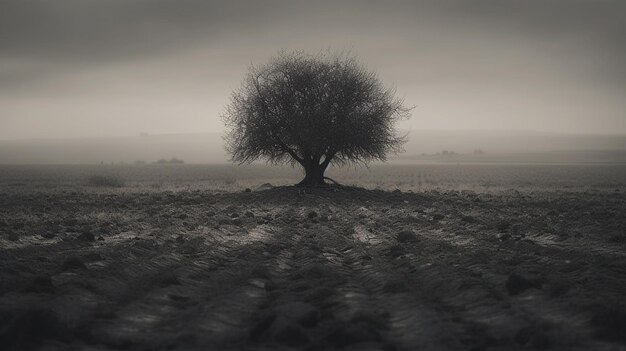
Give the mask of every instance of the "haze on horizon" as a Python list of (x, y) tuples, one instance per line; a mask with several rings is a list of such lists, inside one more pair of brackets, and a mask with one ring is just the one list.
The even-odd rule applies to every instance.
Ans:
[(408, 105), (416, 105), (412, 119), (398, 126), (407, 130), (515, 129), (573, 133), (626, 134), (626, 20), (626, 2), (617, 0), (477, 1), (446, 0), (416, 1), (294, 1), (90, 0), (0, 0), (0, 139), (101, 137), (122, 135), (221, 132), (223, 128), (219, 115), (250, 64), (262, 64), (279, 50), (351, 50), (387, 84), (395, 86)]

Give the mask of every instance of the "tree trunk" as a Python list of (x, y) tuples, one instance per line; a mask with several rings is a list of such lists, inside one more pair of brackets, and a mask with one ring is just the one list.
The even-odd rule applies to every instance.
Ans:
[(305, 168), (305, 177), (301, 182), (296, 185), (301, 186), (322, 186), (326, 184), (324, 181), (324, 173), (326, 168), (324, 165), (316, 164), (312, 164), (303, 168)]

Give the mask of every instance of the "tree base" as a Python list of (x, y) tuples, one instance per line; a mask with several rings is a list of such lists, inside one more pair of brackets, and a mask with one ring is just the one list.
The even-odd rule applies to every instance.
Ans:
[(296, 186), (301, 187), (325, 187), (330, 185), (328, 184), (322, 180), (320, 181), (314, 181), (307, 179), (303, 179), (303, 180), (296, 184)]
[[(334, 180), (328, 177), (322, 177), (322, 179), (309, 179), (305, 177), (302, 181), (296, 184), (296, 186), (301, 187), (324, 187), (337, 186), (342, 187), (342, 185)], [(330, 184), (326, 182), (325, 182), (325, 180), (329, 180), (334, 184)]]

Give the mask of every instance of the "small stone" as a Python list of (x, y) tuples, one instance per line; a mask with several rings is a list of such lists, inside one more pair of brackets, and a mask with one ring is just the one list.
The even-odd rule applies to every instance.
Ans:
[(250, 188), (247, 188), (243, 191), (247, 193), (248, 193), (252, 191)]
[(307, 216), (310, 220), (311, 219), (318, 217), (318, 213), (315, 211), (311, 211), (309, 212), (308, 212)]
[(398, 242), (402, 243), (411, 242), (416, 242), (418, 238), (414, 232), (409, 230), (405, 230), (398, 233), (396, 238)]
[(497, 239), (501, 241), (505, 241), (511, 239), (511, 235), (507, 233), (502, 233), (504, 234), (499, 234), (497, 235)]
[(104, 241), (105, 239), (101, 236), (100, 236), (96, 239), (99, 241)]

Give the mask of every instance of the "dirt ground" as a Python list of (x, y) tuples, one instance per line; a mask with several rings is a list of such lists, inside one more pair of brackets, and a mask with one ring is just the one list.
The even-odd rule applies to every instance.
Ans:
[(0, 194), (0, 347), (4, 350), (120, 350), (309, 350), (332, 349), (361, 350), (504, 350), (517, 349), (626, 350), (626, 193), (622, 187), (550, 189), (504, 187), (489, 191), (448, 189), (382, 190), (351, 187), (312, 189), (264, 185), (227, 191), (199, 187), (170, 190), (154, 187), (136, 189), (83, 186), (31, 187), (20, 172), (23, 183), (5, 179)]

